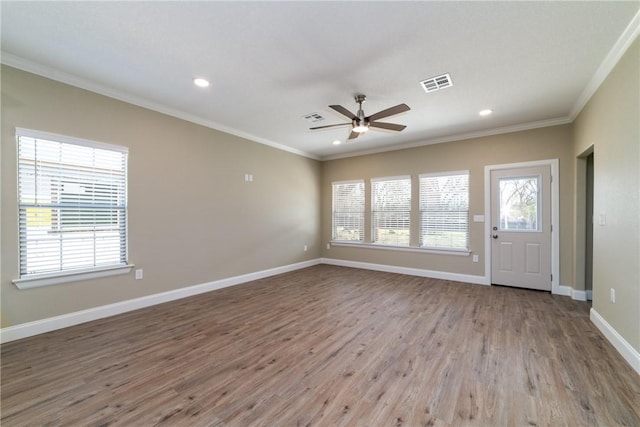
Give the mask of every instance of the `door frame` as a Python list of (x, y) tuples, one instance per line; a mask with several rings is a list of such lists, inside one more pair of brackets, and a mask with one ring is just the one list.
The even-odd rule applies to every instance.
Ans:
[(484, 199), (485, 207), (484, 212), (485, 224), (484, 228), (485, 236), (485, 276), (486, 284), (491, 286), (492, 280), (491, 220), (492, 216), (491, 195), (491, 172), (495, 170), (512, 169), (540, 166), (550, 166), (552, 179), (551, 184), (551, 220), (553, 227), (551, 235), (551, 272), (552, 276), (551, 289), (551, 294), (570, 295), (570, 288), (562, 286), (560, 286), (559, 255), (560, 218), (559, 209), (559, 159), (544, 160), (514, 163), (493, 165), (486, 165), (484, 168)]

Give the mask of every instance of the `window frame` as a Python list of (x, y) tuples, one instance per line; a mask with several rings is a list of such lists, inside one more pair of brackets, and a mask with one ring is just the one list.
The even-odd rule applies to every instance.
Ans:
[[(366, 193), (365, 181), (362, 179), (360, 180), (356, 180), (338, 181), (332, 182), (332, 222), (331, 231), (332, 235), (331, 242), (339, 243), (358, 244), (363, 244), (365, 239), (365, 227)], [(359, 214), (360, 218), (358, 222), (358, 230), (360, 238), (359, 240), (341, 239), (337, 238), (336, 227), (336, 186), (344, 185), (348, 185), (351, 184), (360, 184), (362, 187), (362, 192), (361, 211), (353, 211), (354, 213)]]
[[(419, 219), (418, 230), (418, 247), (424, 250), (431, 250), (469, 253), (470, 225), (469, 214), (470, 178), (470, 174), (469, 170), (462, 170), (458, 171), (454, 171), (427, 173), (418, 174), (418, 215)], [(448, 177), (450, 176), (466, 176), (466, 195), (465, 226), (465, 243), (464, 247), (450, 246), (438, 246), (424, 245), (423, 240), (424, 213), (423, 206), (423, 178), (433, 178)], [(446, 212), (444, 209), (438, 212)]]
[[(21, 232), (29, 226), (21, 224), (20, 211), (26, 207), (20, 185), (21, 179), (21, 138), (28, 138), (101, 150), (106, 150), (119, 153), (124, 156), (122, 163), (123, 184), (117, 188), (123, 192), (124, 200), (121, 207), (123, 225), (118, 227), (120, 244), (119, 255), (120, 262), (108, 263), (100, 265), (95, 265), (95, 258), (92, 266), (87, 265), (64, 269), (61, 264), (58, 270), (30, 273), (24, 272), (21, 264), (19, 269), (20, 277), (11, 281), (20, 289), (25, 289), (69, 282), (129, 273), (134, 266), (128, 262), (128, 203), (127, 199), (128, 183), (128, 148), (123, 146), (109, 144), (78, 138), (22, 128), (16, 128), (15, 132), (16, 140), (16, 149), (17, 206), (18, 214), (18, 257), (20, 264), (25, 253), (21, 248), (28, 242)], [(58, 178), (61, 183), (69, 179), (69, 175), (60, 174)], [(87, 204), (89, 211), (91, 206), (100, 205), (94, 202)], [(91, 223), (93, 228), (100, 224), (99, 220)], [(64, 216), (60, 211), (58, 220), (62, 220)], [(50, 227), (60, 227), (63, 223), (55, 224)], [(34, 165), (33, 170), (35, 174), (38, 167)], [(98, 237), (94, 234), (93, 239), (94, 243)], [(48, 205), (55, 205), (52, 199)], [(48, 203), (43, 203), (45, 210)], [(78, 187), (82, 184), (75, 183)], [(76, 168), (75, 173), (79, 172)]]
[[(402, 176), (381, 177), (371, 178), (371, 188), (370, 192), (371, 196), (371, 242), (373, 245), (384, 246), (388, 246), (400, 248), (410, 248), (412, 239), (411, 230), (412, 202), (412, 182), (411, 175), (400, 175)], [(407, 243), (403, 244), (384, 243), (376, 240), (376, 213), (383, 213), (396, 212), (398, 213), (405, 212), (407, 219), (407, 229), (409, 233)], [(399, 210), (376, 210), (376, 200), (375, 187), (376, 183), (385, 182), (391, 182), (394, 181), (408, 181), (408, 210), (403, 211)]]

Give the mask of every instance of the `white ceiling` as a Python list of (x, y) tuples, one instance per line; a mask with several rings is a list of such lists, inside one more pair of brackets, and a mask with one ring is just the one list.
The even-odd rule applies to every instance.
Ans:
[[(248, 2), (21, 2), (1, 1), (3, 63), (300, 154), (323, 159), (447, 141), (468, 137), (570, 122), (638, 31), (640, 1), (568, 2)], [(310, 126), (349, 121), (328, 107), (339, 103), (355, 113), (354, 94), (366, 94), (365, 115), (406, 102), (412, 111), (382, 120), (407, 125), (403, 132), (372, 131), (351, 142), (333, 146), (333, 139), (345, 140), (349, 133), (348, 126), (310, 132)], [(427, 95), (418, 82), (445, 73), (450, 73), (454, 86)], [(209, 78), (212, 86), (203, 90), (192, 85), (193, 77)], [(313, 124), (302, 117), (309, 113), (320, 113), (326, 120)], [(480, 117), (477, 113), (486, 107), (495, 110), (490, 117)]]

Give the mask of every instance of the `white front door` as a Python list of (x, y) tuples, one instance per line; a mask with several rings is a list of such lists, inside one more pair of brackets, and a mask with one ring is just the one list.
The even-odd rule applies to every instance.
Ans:
[(503, 285), (551, 291), (551, 168), (547, 165), (539, 166), (493, 170), (491, 172), (491, 283)]

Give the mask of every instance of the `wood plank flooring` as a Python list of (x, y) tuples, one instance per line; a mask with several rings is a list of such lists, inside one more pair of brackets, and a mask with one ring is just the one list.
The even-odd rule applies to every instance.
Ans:
[(2, 348), (1, 426), (113, 425), (132, 426), (523, 426), (640, 426), (640, 378), (588, 320), (589, 304), (536, 291), (475, 285), (325, 265), (321, 265), (5, 344)]

